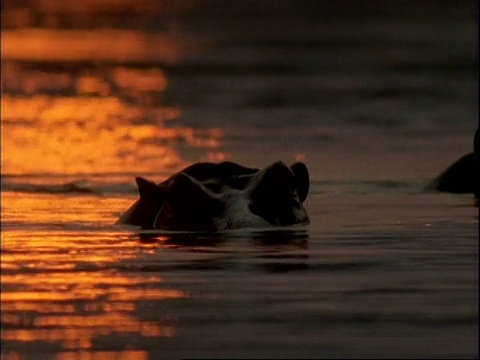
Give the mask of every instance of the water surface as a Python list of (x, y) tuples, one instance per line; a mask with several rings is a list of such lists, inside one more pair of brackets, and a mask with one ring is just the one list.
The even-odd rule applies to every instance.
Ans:
[[(472, 137), (477, 125), (476, 3), (418, 2), (411, 6), (382, 6), (382, 1), (366, 7), (347, 2), (255, 2), (177, 1), (125, 1), (122, 5), (106, 0), (64, 5), (54, 0), (4, 4), (2, 38), (2, 182), (1, 323), (2, 359), (64, 359), (251, 358), (475, 358), (478, 354), (478, 214), (471, 196), (432, 193), (424, 190), (430, 180), (452, 162), (472, 149)], [(229, 160), (260, 168), (280, 159), (288, 163), (303, 161), (311, 168), (312, 188), (306, 205), (312, 224), (304, 228), (236, 231), (219, 234), (154, 233), (113, 225), (120, 214), (137, 198), (133, 176), (159, 181), (192, 162)]]

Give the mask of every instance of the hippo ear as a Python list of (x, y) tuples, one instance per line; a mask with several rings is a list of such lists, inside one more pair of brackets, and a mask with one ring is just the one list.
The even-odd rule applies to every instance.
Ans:
[(250, 195), (255, 201), (260, 199), (264, 200), (268, 197), (270, 201), (275, 201), (278, 197), (280, 195), (290, 196), (290, 191), (293, 190), (295, 185), (292, 171), (283, 162), (278, 161), (256, 173), (251, 179), (247, 185)]
[(136, 177), (135, 180), (137, 185), (140, 198), (140, 199), (148, 201), (153, 199), (157, 199), (163, 195), (162, 189), (157, 185), (156, 184), (141, 177)]
[(298, 162), (292, 165), (291, 168), (294, 174), (295, 178), (295, 184), (299, 198), (299, 200), (303, 203), (306, 199), (309, 192), (310, 184), (310, 178), (309, 174), (308, 169), (304, 163)]

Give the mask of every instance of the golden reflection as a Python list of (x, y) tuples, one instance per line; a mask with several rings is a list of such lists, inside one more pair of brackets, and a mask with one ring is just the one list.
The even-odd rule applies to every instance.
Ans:
[[(1, 306), (3, 312), (30, 312), (32, 311), (40, 313), (71, 313), (75, 312), (75, 306), (71, 304), (63, 304), (47, 302), (37, 303), (39, 302), (26, 302), (17, 301), (13, 302), (2, 302)], [(3, 275), (2, 278), (3, 281)]]
[[(149, 16), (163, 12), (165, 6), (184, 7), (190, 0), (168, 3), (137, 0), (89, 0), (78, 2), (34, 0), (19, 5), (11, 1), (6, 6), (8, 27), (2, 29), (1, 161), (3, 174), (30, 176), (7, 179), (16, 185), (23, 182), (28, 185), (65, 183), (65, 178), (78, 180), (78, 174), (116, 173), (122, 183), (135, 172), (159, 173), (186, 165), (180, 156), (178, 148), (185, 145), (212, 153), (217, 152), (223, 133), (217, 129), (200, 130), (178, 125), (175, 121), (181, 114), (180, 107), (163, 105), (163, 92), (169, 87), (168, 79), (158, 65), (175, 62), (194, 47), (195, 40), (181, 35), (179, 27), (170, 27), (164, 32), (137, 31), (108, 28), (112, 24), (102, 23), (102, 29), (75, 28), (75, 24), (70, 24), (72, 29), (42, 29), (36, 25), (39, 21), (54, 27), (64, 14), (69, 21), (78, 20), (83, 15), (122, 12), (140, 12)], [(156, 256), (153, 248), (105, 229), (105, 224), (112, 224), (117, 215), (114, 209), (124, 209), (133, 201), (127, 197), (109, 198), (88, 194), (77, 197), (66, 194), (26, 193), (8, 191), (2, 193), (1, 284), (1, 345), (21, 342), (20, 346), (36, 346), (35, 342), (46, 342), (63, 347), (56, 360), (90, 359), (148, 359), (148, 352), (130, 350), (128, 340), (119, 346), (126, 346), (124, 351), (94, 351), (100, 337), (121, 335), (122, 339), (170, 337), (175, 335), (175, 318), (158, 305), (163, 301), (178, 301), (189, 297), (188, 293), (165, 284), (159, 273), (141, 271), (146, 256)], [(21, 359), (24, 355), (14, 352), (2, 353), (2, 359)], [(29, 26), (15, 29), (20, 23)]]
[[(54, 172), (69, 173), (131, 171), (160, 169), (175, 165), (179, 162), (178, 154), (168, 145), (168, 141), (182, 136), (182, 129), (167, 129), (153, 125), (132, 126), (127, 122), (131, 119), (140, 117), (139, 111), (124, 105), (114, 98), (63, 98), (47, 99), (42, 97), (29, 100), (13, 98), (7, 95), (2, 98), (2, 169), (4, 173)], [(37, 121), (36, 126), (26, 126), (21, 121)], [(138, 161), (143, 157), (144, 161)]]
[(94, 288), (88, 288), (84, 289), (78, 289), (67, 291), (46, 291), (42, 292), (42, 290), (17, 292), (4, 292), (1, 296), (2, 303), (21, 301), (61, 301), (84, 300), (95, 300), (101, 298), (106, 297), (111, 301), (125, 301), (178, 299), (187, 297), (187, 293), (182, 291), (161, 289), (159, 290), (151, 289), (147, 290), (143, 289), (139, 290), (122, 288), (110, 288), (105, 290)]
[[(15, 250), (34, 247), (38, 251), (45, 251), (51, 249), (53, 243), (55, 249), (65, 249), (69, 255), (82, 254), (82, 250), (79, 246), (89, 240), (91, 236), (101, 236), (96, 232), (82, 232), (73, 237), (68, 241), (63, 241), (65, 233), (61, 230), (54, 230), (51, 225), (46, 230), (37, 230), (34, 236), (27, 236), (23, 233), (14, 231), (5, 231), (13, 227), (14, 229), (21, 228), (20, 224), (42, 225), (54, 223), (54, 225), (71, 224), (86, 224), (97, 228), (114, 223), (121, 210), (116, 213), (114, 209), (123, 209), (131, 205), (133, 198), (106, 198), (94, 196), (81, 198), (58, 194), (47, 194), (12, 192), (1, 192), (1, 211), (3, 230), (2, 239), (7, 240)], [(90, 249), (120, 249), (125, 245), (114, 238), (107, 238), (102, 241), (90, 243)], [(61, 269), (69, 269), (69, 263), (56, 264)], [(53, 266), (52, 259), (48, 258), (48, 253), (44, 253), (46, 261), (50, 261)], [(97, 251), (95, 256), (103, 256), (101, 252)], [(111, 254), (107, 253), (107, 260), (111, 259)], [(50, 181), (65, 181), (62, 178)], [(4, 252), (0, 252), (0, 256), (6, 255)], [(2, 261), (2, 266), (8, 265)], [(25, 257), (28, 261), (28, 253)], [(16, 256), (22, 257), (21, 253)], [(78, 211), (79, 207), (83, 211)], [(15, 226), (11, 224), (19, 224)]]
[[(184, 291), (164, 286), (164, 279), (157, 273), (145, 273), (133, 271), (121, 271), (123, 264), (134, 266), (141, 246), (134, 240), (121, 241), (115, 234), (102, 235), (97, 232), (74, 233), (67, 231), (30, 232), (10, 230), (2, 233), (1, 274), (2, 291), (0, 296), (1, 304), (1, 342), (18, 341), (27, 343), (48, 342), (60, 344), (63, 349), (93, 349), (95, 340), (104, 335), (127, 334), (139, 337), (171, 337), (176, 333), (171, 315), (160, 312), (154, 318), (143, 310), (144, 303), (188, 298), (189, 294)], [(15, 193), (6, 193), (1, 196), (7, 203), (7, 212), (2, 214), (2, 222), (6, 227), (18, 220), (12, 208), (24, 213), (28, 207), (31, 218), (27, 218), (27, 223), (35, 223), (35, 216), (42, 218), (49, 207), (55, 211), (55, 207), (61, 208), (66, 205), (53, 202), (53, 197), (33, 195), (19, 196)], [(111, 200), (106, 199), (89, 202), (83, 198), (82, 207), (86, 209), (95, 204), (107, 207)], [(60, 221), (71, 213), (63, 215), (60, 211), (58, 215)]]
[[(78, 180), (78, 174), (116, 173), (131, 180), (132, 173), (163, 172), (186, 165), (179, 154), (179, 147), (186, 146), (221, 155), (218, 149), (223, 133), (217, 129), (200, 130), (178, 125), (175, 121), (181, 114), (180, 107), (163, 105), (163, 93), (168, 87), (168, 79), (158, 65), (177, 61), (193, 43), (174, 29), (163, 33), (108, 29), (87, 30), (43, 29), (33, 27), (20, 29), (2, 28), (1, 162), (3, 175), (36, 175), (36, 177), (8, 178), (14, 185), (24, 182), (28, 185), (65, 183), (65, 178)], [(175, 335), (175, 319), (159, 307), (145, 310), (146, 305), (189, 298), (188, 292), (168, 287), (159, 273), (141, 272), (145, 256), (155, 256), (154, 248), (117, 235), (110, 229), (104, 231), (105, 224), (112, 224), (116, 218), (115, 209), (124, 209), (133, 201), (123, 196), (117, 199), (88, 194), (77, 197), (67, 194), (25, 193), (9, 191), (1, 193), (2, 219), (1, 284), (1, 343), (20, 342), (34, 346), (36, 341), (53, 343), (68, 351), (58, 354), (57, 359), (145, 359), (149, 356), (144, 351), (95, 352), (95, 342), (103, 336), (120, 334), (124, 337), (170, 337)], [(36, 22), (33, 18), (53, 4), (60, 4), (58, 11), (81, 12), (91, 6), (95, 9), (98, 4), (113, 11), (110, 5), (119, 1), (107, 0), (80, 2), (78, 7), (71, 2), (33, 0), (33, 13), (8, 5), (10, 24)], [(18, 353), (2, 354), (2, 359), (22, 358)], [(132, 9), (144, 8), (135, 1), (131, 1)]]
[[(112, 14), (116, 15), (131, 16), (142, 18), (152, 17), (157, 18), (166, 14), (173, 16), (191, 11), (195, 4), (195, 0), (156, 1), (146, 0), (83, 0), (78, 2), (74, 1), (44, 0), (31, 0), (27, 1), (8, 1), (2, 4), (2, 14), (4, 17), (5, 27), (32, 27), (40, 22), (44, 26), (55, 27), (62, 23), (62, 17), (68, 19), (70, 24), (75, 22), (83, 24), (98, 24), (99, 20), (108, 21)], [(107, 18), (101, 16), (107, 15)]]
[(128, 350), (119, 352), (109, 351), (88, 352), (84, 351), (74, 352), (64, 352), (60, 353), (55, 356), (54, 360), (145, 360), (149, 359), (147, 351)]
[(163, 73), (157, 69), (152, 69), (142, 70), (136, 69), (116, 68), (113, 73), (114, 81), (119, 87), (127, 89), (135, 89), (147, 92), (152, 91), (164, 91), (167, 85), (167, 80)]
[[(128, 285), (135, 285), (154, 282), (160, 282), (163, 280), (158, 276), (146, 276), (136, 279), (118, 277), (114, 273), (109, 276), (107, 274), (103, 274), (87, 272), (77, 272), (75, 274), (75, 281), (76, 285), (86, 284), (90, 286), (101, 284), (106, 284), (110, 286), (121, 285), (123, 286)], [(40, 287), (43, 284), (47, 284), (48, 286), (58, 284), (64, 284), (67, 273), (63, 272), (59, 273), (49, 273), (48, 278), (43, 279), (38, 279), (28, 274), (2, 274), (2, 284), (21, 283), (27, 285)]]
[(76, 87), (78, 94), (93, 95), (97, 95), (106, 96), (110, 94), (111, 88), (109, 83), (98, 78), (94, 76), (81, 76), (76, 81)]
[(72, 349), (91, 348), (93, 339), (102, 336), (115, 333), (133, 333), (143, 337), (172, 337), (175, 332), (173, 326), (156, 321), (143, 321), (134, 316), (132, 311), (125, 312), (113, 311), (96, 314), (83, 314), (73, 315), (69, 313), (64, 315), (37, 315), (30, 313), (26, 318), (15, 314), (8, 314), (9, 308), (1, 310), (6, 313), (1, 315), (2, 324), (1, 341), (12, 341), (33, 342), (38, 341), (57, 342), (61, 343), (63, 347)]
[[(65, 73), (52, 72), (50, 73), (38, 71), (23, 71), (19, 65), (12, 62), (4, 62), (1, 64), (2, 74), (2, 87), (6, 90), (15, 93), (23, 93), (27, 95), (31, 95), (43, 91), (57, 91), (66, 90), (72, 88), (74, 84), (74, 78)], [(2, 109), (2, 115), (3, 113), (4, 109)]]
[(76, 30), (68, 30), (31, 28), (29, 29), (2, 30), (2, 56), (4, 60), (59, 61), (103, 61), (112, 62), (118, 60), (131, 63), (157, 62), (172, 62), (177, 61), (189, 46), (181, 36), (174, 34), (151, 33), (114, 29)]
[[(33, 342), (37, 341), (58, 342), (66, 349), (91, 349), (93, 338), (114, 333), (134, 333), (144, 337), (170, 337), (174, 335), (173, 325), (164, 324), (160, 321), (142, 320), (136, 316), (138, 301), (173, 299), (185, 298), (189, 295), (182, 291), (170, 289), (152, 288), (151, 285), (162, 281), (158, 276), (137, 277), (97, 272), (95, 273), (59, 273), (48, 276), (42, 274), (16, 275), (2, 274), (2, 283), (4, 287), (1, 296), (2, 314), (1, 318), (2, 328), (1, 337), (2, 341), (14, 341)], [(16, 286), (17, 290), (7, 290)]]
[(74, 352), (64, 352), (60, 353), (55, 356), (54, 360), (148, 360), (148, 354), (146, 351), (130, 350), (126, 350), (124, 351), (102, 351), (88, 352), (84, 351)]
[(151, 113), (152, 118), (146, 123), (138, 123), (145, 115), (145, 110), (123, 103), (114, 97), (57, 97), (33, 96), (27, 99), (4, 95), (1, 100), (2, 106), (2, 172), (9, 174), (38, 173), (61, 173), (65, 174), (107, 172), (144, 172), (159, 171), (184, 165), (175, 148), (180, 144), (185, 143), (195, 148), (205, 148), (212, 149), (219, 146), (222, 132), (216, 128), (202, 131), (184, 127), (166, 127), (162, 122), (179, 117), (179, 110), (175, 108), (164, 108)]
[[(94, 173), (149, 172), (176, 169), (187, 165), (179, 155), (178, 148), (186, 144), (194, 148), (206, 148), (209, 152), (218, 148), (223, 133), (217, 129), (201, 130), (183, 126), (175, 126), (174, 120), (180, 116), (180, 107), (162, 105), (162, 93), (168, 88), (168, 80), (158, 64), (177, 61), (183, 54), (188, 42), (182, 34), (107, 29), (85, 30), (69, 30), (28, 28), (24, 29), (3, 29), (2, 34), (2, 95), (1, 99), (2, 137), (2, 174), (55, 173), (67, 174)], [(79, 66), (83, 61), (93, 65), (87, 67)]]

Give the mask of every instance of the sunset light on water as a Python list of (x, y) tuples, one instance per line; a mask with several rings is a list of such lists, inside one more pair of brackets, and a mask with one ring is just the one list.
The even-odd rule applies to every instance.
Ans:
[[(24, 237), (22, 229), (18, 227), (2, 235), (1, 265), (2, 269), (2, 316), (2, 341), (33, 343), (42, 342), (59, 345), (61, 349), (89, 350), (97, 337), (137, 333), (147, 337), (174, 336), (175, 326), (173, 319), (161, 319), (141, 320), (134, 314), (138, 311), (139, 301), (153, 302), (187, 298), (188, 292), (163, 287), (164, 280), (159, 275), (137, 276), (128, 272), (128, 262), (143, 253), (148, 254), (152, 246), (138, 247), (137, 242), (124, 235), (107, 233), (103, 235), (81, 231), (77, 233), (67, 230), (47, 231), (35, 230), (28, 238)], [(65, 209), (72, 200), (54, 201), (50, 195), (34, 199), (28, 196), (19, 198), (3, 196), (2, 211), (12, 213), (9, 208), (30, 212), (31, 219), (14, 216), (17, 222), (45, 223), (48, 217), (42, 216), (47, 209), (55, 212), (58, 225), (70, 223), (72, 216)], [(74, 216), (79, 223), (100, 222), (97, 214), (95, 219), (87, 212), (80, 216)], [(123, 263), (127, 272), (115, 271)], [(27, 254), (34, 250), (36, 254), (34, 258)], [(149, 358), (143, 355), (138, 358)]]
[[(419, 1), (411, 4), (349, 1), (258, 2), (197, 0), (89, 0), (73, 2), (54, 0), (29, 0), (2, 2), (1, 190), (1, 360), (128, 360), (199, 358), (472, 358), (478, 357), (478, 214), (472, 194), (437, 193), (426, 189), (431, 180), (459, 157), (471, 152), (477, 116), (476, 2)], [(255, 229), (218, 233), (167, 232), (116, 224), (118, 217), (138, 199), (135, 176), (158, 183), (194, 162), (227, 160), (258, 169), (281, 159), (287, 166), (302, 160), (310, 170), (310, 190), (305, 206), (312, 224), (304, 227)]]
[[(192, 128), (175, 126), (180, 108), (161, 105), (161, 94), (169, 84), (162, 70), (154, 68), (130, 69), (114, 64), (118, 59), (133, 61), (164, 56), (166, 48), (159, 47), (159, 39), (143, 39), (128, 33), (60, 33), (53, 31), (3, 32), (3, 86), (7, 93), (2, 98), (2, 173), (7, 174), (49, 174), (53, 175), (118, 173), (153, 172), (163, 173), (184, 164), (176, 149), (178, 142), (195, 147), (215, 148), (220, 140), (220, 131), (213, 129), (198, 135)], [(81, 198), (83, 213), (72, 211), (77, 199), (68, 197), (11, 195), (2, 194), (2, 218), (7, 212), (13, 228), (2, 235), (2, 334), (2, 341), (12, 342), (57, 344), (63, 351), (54, 359), (103, 359), (107, 358), (149, 359), (144, 351), (85, 352), (92, 348), (92, 342), (100, 337), (125, 336), (132, 333), (147, 337), (172, 337), (175, 332), (174, 320), (168, 319), (141, 320), (136, 315), (140, 301), (155, 302), (189, 297), (186, 292), (163, 287), (161, 277), (154, 275), (146, 277), (115, 271), (115, 267), (138, 256), (138, 252), (148, 252), (148, 246), (138, 249), (135, 239), (120, 241), (114, 234), (80, 233), (65, 230), (72, 221), (101, 226), (105, 219), (98, 211), (91, 211), (99, 205), (97, 197)], [(84, 61), (112, 61), (102, 72), (95, 70), (75, 72), (42, 70), (16, 64), (10, 60), (33, 61)], [(45, 230), (36, 230), (24, 238), (21, 223), (36, 224)], [(52, 214), (55, 214), (56, 231), (45, 231)], [(172, 48), (165, 60), (171, 61), (178, 56), (178, 49)], [(115, 206), (130, 202), (118, 200), (110, 203)], [(8, 353), (6, 359), (16, 359), (15, 353)], [(84, 351), (70, 354), (67, 350)], [(154, 48), (148, 41), (156, 43)], [(135, 99), (142, 99), (135, 105)], [(35, 256), (28, 255), (35, 250)]]
[[(2, 97), (2, 171), (6, 174), (49, 173), (100, 173), (132, 171), (159, 172), (186, 164), (178, 153), (177, 146), (184, 145), (215, 150), (221, 140), (220, 129), (197, 130), (176, 125), (175, 121), (181, 113), (181, 108), (161, 105), (161, 93), (169, 85), (165, 76), (160, 70), (130, 70), (115, 66), (100, 78), (94, 75), (67, 75), (51, 74), (29, 70), (22, 70), (15, 66), (9, 66), (7, 61), (8, 74), (4, 79), (4, 88), (10, 91)], [(42, 95), (29, 95), (33, 92), (47, 92)], [(74, 93), (66, 96), (65, 91)], [(13, 95), (18, 92), (24, 95)]]
[[(177, 127), (173, 124), (180, 110), (172, 108), (163, 108), (140, 109), (124, 104), (115, 97), (57, 97), (53, 99), (45, 97), (22, 99), (5, 96), (2, 100), (2, 108), (5, 109), (2, 115), (2, 167), (5, 174), (46, 173), (113, 173), (127, 170), (133, 172), (155, 170), (159, 172), (176, 168), (185, 164), (179, 155), (177, 149), (178, 144), (215, 150), (221, 140), (221, 132), (216, 129), (198, 131), (185, 127)], [(33, 122), (36, 130), (30, 129)]]

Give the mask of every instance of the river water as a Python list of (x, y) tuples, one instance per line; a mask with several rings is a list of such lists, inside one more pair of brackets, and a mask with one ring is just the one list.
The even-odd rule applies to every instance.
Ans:
[[(337, 358), (475, 358), (478, 354), (478, 213), (471, 195), (440, 194), (425, 190), (429, 182), (453, 161), (472, 150), (473, 133), (477, 127), (477, 10), (475, 2), (421, 1), (417, 2), (293, 1), (91, 1), (69, 3), (53, 0), (28, 0), (2, 4), (2, 39), (1, 346), (3, 359)], [(306, 162), (313, 181), (306, 205), (312, 224), (306, 228), (232, 231), (220, 234), (152, 233), (113, 224), (137, 197), (134, 176), (159, 181), (195, 161), (234, 161), (250, 167), (264, 167), (277, 160)]]

